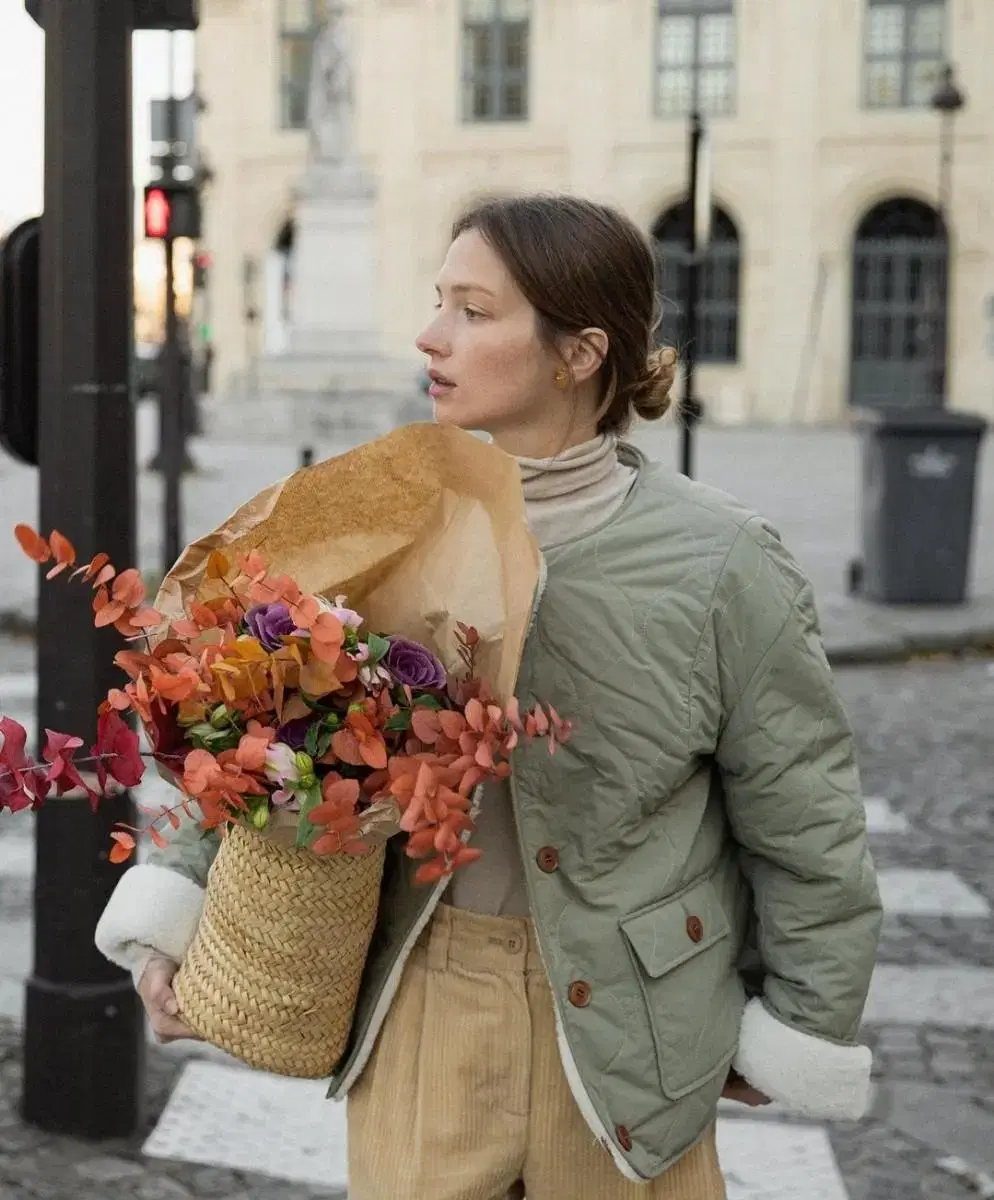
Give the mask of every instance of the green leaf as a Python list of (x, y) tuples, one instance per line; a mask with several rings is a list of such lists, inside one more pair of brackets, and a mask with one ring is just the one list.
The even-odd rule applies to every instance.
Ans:
[(320, 759), (326, 754), (330, 747), (333, 734), (332, 730), (325, 727), (322, 727), (317, 738), (316, 753), (312, 756), (316, 759)]
[(233, 715), (228, 709), (226, 705), (222, 704), (214, 709), (210, 715), (210, 723), (215, 730), (223, 729), (233, 723)]
[(442, 703), (435, 697), (427, 694), (423, 694), (414, 697), (413, 702), (416, 707), (422, 707), (440, 711), (443, 707)]
[(308, 728), (305, 738), (305, 750), (312, 759), (320, 757), (320, 753), (318, 749), (318, 740), (320, 731), (320, 727), (316, 722)]
[(388, 719), (384, 726), (384, 730), (390, 732), (407, 732), (411, 727), (411, 713), (407, 710), (403, 710)]
[(319, 785), (315, 785), (302, 795), (300, 801), (300, 812), (295, 841), (296, 847), (307, 847), (318, 837), (318, 828), (311, 824), (308, 818), (308, 814), (321, 803), (322, 797)]
[(332, 705), (324, 699), (315, 697), (303, 691), (300, 691), (300, 696), (312, 711), (319, 714), (331, 714), (333, 710)]
[(390, 646), (389, 640), (371, 632), (367, 639), (367, 644), (370, 654), (369, 662), (373, 665), (378, 664), (385, 656), (389, 650)]

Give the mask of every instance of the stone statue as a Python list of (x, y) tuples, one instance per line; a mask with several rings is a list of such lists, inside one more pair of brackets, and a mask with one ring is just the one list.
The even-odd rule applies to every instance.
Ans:
[(349, 16), (347, 5), (340, 0), (329, 0), (326, 19), (314, 41), (308, 99), (308, 120), (313, 155), (320, 162), (341, 163), (353, 155), (354, 89), (348, 22)]

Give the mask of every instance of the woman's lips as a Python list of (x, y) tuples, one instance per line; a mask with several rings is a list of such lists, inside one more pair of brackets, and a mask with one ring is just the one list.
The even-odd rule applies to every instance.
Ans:
[(437, 372), (431, 371), (430, 378), (429, 394), (434, 400), (450, 392), (456, 386), (451, 380)]

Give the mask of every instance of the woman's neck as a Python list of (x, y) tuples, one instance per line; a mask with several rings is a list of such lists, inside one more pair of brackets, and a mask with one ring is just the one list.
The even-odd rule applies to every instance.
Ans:
[(596, 439), (598, 435), (595, 423), (591, 421), (573, 422), (567, 429), (558, 424), (555, 428), (531, 427), (495, 431), (492, 435), (493, 443), (506, 453), (519, 458), (525, 457), (535, 461), (543, 461), (557, 459), (565, 453)]

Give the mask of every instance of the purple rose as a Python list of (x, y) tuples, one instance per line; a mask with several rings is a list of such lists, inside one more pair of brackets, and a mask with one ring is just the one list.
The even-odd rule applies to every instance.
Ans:
[(285, 723), (278, 728), (275, 741), (290, 746), (293, 751), (300, 751), (305, 749), (305, 742), (307, 733), (312, 724), (316, 723), (314, 717), (307, 716), (295, 719)]
[(415, 642), (399, 637), (389, 638), (390, 646), (383, 660), (383, 664), (397, 683), (417, 689), (442, 689), (446, 682), (446, 671), (437, 658), (423, 646)]
[(293, 633), (296, 627), (286, 605), (281, 603), (255, 605), (245, 614), (244, 621), (250, 633), (257, 638), (264, 648), (271, 651), (279, 649), (282, 644), (282, 637)]

